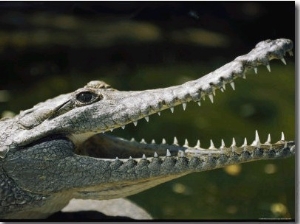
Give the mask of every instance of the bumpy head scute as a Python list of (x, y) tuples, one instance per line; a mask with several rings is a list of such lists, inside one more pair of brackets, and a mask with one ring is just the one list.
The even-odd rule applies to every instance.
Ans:
[(87, 84), (85, 87), (86, 88), (103, 89), (111, 89), (111, 86), (103, 81), (99, 81), (97, 80), (95, 81), (91, 81), (88, 83)]

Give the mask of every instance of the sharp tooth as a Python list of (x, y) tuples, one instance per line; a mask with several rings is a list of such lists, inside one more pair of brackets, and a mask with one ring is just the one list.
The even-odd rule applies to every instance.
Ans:
[(154, 153), (154, 157), (157, 158), (158, 156), (158, 155), (155, 151)]
[(136, 121), (133, 122), (135, 127), (136, 125), (137, 127), (138, 122)]
[(162, 114), (159, 112), (156, 113), (160, 116)]
[(174, 145), (178, 145), (178, 141), (176, 137), (174, 137), (174, 142), (173, 143)]
[(268, 136), (266, 143), (265, 141), (265, 144), (270, 144), (271, 142), (271, 135), (269, 133)]
[(247, 139), (245, 137), (243, 145), (241, 146), (245, 152), (246, 150), (247, 152)]
[(170, 109), (173, 114), (174, 112), (174, 107), (171, 107)]
[(212, 140), (210, 140), (210, 145), (209, 149), (215, 149), (215, 148), (214, 144)]
[(244, 142), (242, 146), (243, 147), (247, 146), (247, 139), (245, 137)]
[(251, 145), (252, 146), (256, 147), (260, 147), (260, 141), (258, 133), (258, 132), (256, 129), (255, 135), (255, 139)]
[(254, 69), (256, 75), (258, 73), (258, 69), (256, 67)]
[(141, 143), (146, 144), (146, 142), (143, 137), (140, 142)]
[(267, 65), (266, 66), (269, 72), (271, 72), (271, 68), (269, 64)]
[(171, 156), (171, 154), (169, 150), (170, 149), (167, 149), (166, 156), (169, 157)]
[(201, 106), (201, 102), (199, 101), (197, 102), (198, 106)]
[(134, 142), (136, 140), (133, 138), (129, 141)]
[(146, 115), (145, 119), (148, 123), (149, 121), (149, 117), (147, 116)]
[(125, 129), (125, 126), (120, 127), (123, 129)]
[(113, 132), (113, 129), (110, 129), (111, 132)]
[(247, 146), (248, 142), (247, 144), (247, 138), (244, 139), (244, 144), (241, 146)]
[(213, 104), (213, 95), (211, 94), (207, 95), (209, 96), (209, 98)]
[(255, 136), (255, 141), (261, 142), (260, 141), (258, 131), (256, 129)]
[(220, 90), (223, 92), (224, 92), (224, 90), (221, 86)]
[(155, 140), (153, 139), (152, 138), (151, 144), (156, 144)]
[(205, 95), (202, 95), (202, 98), (205, 102)]
[(117, 156), (115, 160), (119, 160), (119, 158)]
[(142, 159), (146, 159), (145, 153), (144, 155), (143, 153)]
[(244, 72), (242, 77), (244, 78), (242, 79), (246, 79), (246, 74)]
[(213, 96), (216, 96), (216, 88), (214, 86), (212, 89)]
[(236, 147), (236, 143), (235, 138), (233, 138), (231, 147)]
[(281, 134), (281, 141), (285, 141), (285, 136), (283, 132)]
[(200, 148), (200, 140), (197, 140), (197, 142), (195, 146), (195, 148)]
[(292, 56), (293, 56), (293, 52), (292, 51), (288, 51), (289, 55)]
[(221, 148), (220, 146), (221, 149), (225, 147), (225, 143), (223, 139), (221, 141)]
[(132, 160), (132, 157), (130, 155), (129, 160)]
[(162, 144), (166, 144), (166, 141), (163, 137), (162, 142)]
[(187, 139), (185, 139), (185, 142), (183, 146), (188, 147), (189, 147), (189, 144)]
[(223, 80), (222, 88), (225, 90), (226, 90), (226, 84)]
[(281, 58), (281, 61), (284, 62), (282, 63), (286, 65), (286, 62), (284, 58)]
[(287, 148), (287, 142), (285, 142), (284, 147), (285, 148)]
[(187, 110), (186, 109), (187, 104), (185, 103), (183, 103), (182, 106), (183, 106), (183, 110)]
[(230, 84), (233, 90), (235, 90), (235, 86), (234, 82), (231, 82)]

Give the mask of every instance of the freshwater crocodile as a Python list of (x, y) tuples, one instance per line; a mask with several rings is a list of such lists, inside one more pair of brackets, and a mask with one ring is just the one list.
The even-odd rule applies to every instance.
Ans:
[(0, 218), (44, 218), (55, 212), (60, 210), (73, 198), (102, 200), (106, 199), (121, 198), (141, 192), (157, 185), (193, 172), (200, 172), (240, 163), (264, 159), (284, 158), (295, 154), (295, 141), (285, 141), (283, 132), (281, 140), (275, 143), (271, 143), (270, 135), (265, 143), (261, 143), (257, 131), (252, 144), (248, 144), (246, 138), (243, 146), (237, 146), (234, 139), (231, 146), (226, 147), (223, 140), (219, 148), (215, 148), (213, 141), (208, 149), (201, 148), (199, 143), (194, 147), (190, 147), (187, 143), (180, 147), (175, 137), (173, 144), (169, 145), (164, 141), (160, 144), (154, 142), (150, 143), (131, 141), (109, 135), (110, 131), (117, 128), (122, 128), (131, 123), (137, 125), (138, 120), (143, 119), (149, 120), (149, 116), (153, 114), (160, 114), (161, 110), (169, 109), (173, 112), (175, 106), (182, 105), (184, 111), (188, 102), (193, 101), (201, 105), (201, 101), (207, 96), (213, 103), (215, 92), (219, 89), (223, 92), (227, 83), (234, 89), (234, 79), (241, 77), (246, 79), (246, 70), (253, 69), (257, 74), (257, 66), (264, 65), (271, 72), (269, 61), (273, 59), (279, 59), (286, 65), (284, 57), (287, 51), (292, 57), (293, 42), (287, 39), (261, 41), (247, 54), (237, 57), (231, 62), (208, 74), (196, 80), (187, 82), (181, 85), (165, 88), (140, 91), (118, 91), (101, 81), (92, 81), (82, 88), (68, 94), (64, 94), (36, 105), (32, 108), (21, 112), (13, 118), (2, 119), (0, 123), (0, 160), (1, 164), (0, 183)]

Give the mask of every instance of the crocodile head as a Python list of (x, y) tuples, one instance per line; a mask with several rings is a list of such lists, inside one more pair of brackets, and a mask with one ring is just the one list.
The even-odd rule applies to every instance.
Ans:
[[(234, 141), (230, 147), (226, 147), (224, 141), (218, 150), (211, 141), (209, 149), (202, 149), (198, 143), (194, 148), (187, 145), (179, 146), (175, 137), (173, 145), (141, 142), (129, 141), (106, 134), (116, 128), (123, 128), (132, 122), (135, 126), (141, 118), (149, 122), (149, 115), (158, 114), (163, 110), (169, 109), (173, 112), (175, 106), (181, 105), (185, 111), (187, 103), (193, 101), (201, 105), (201, 101), (207, 96), (213, 103), (216, 90), (224, 91), (227, 83), (234, 89), (234, 78), (245, 78), (247, 70), (254, 69), (256, 73), (258, 65), (265, 65), (270, 72), (269, 60), (279, 59), (285, 64), (284, 56), (287, 52), (292, 55), (293, 42), (287, 39), (261, 41), (247, 54), (237, 57), (233, 61), (198, 79), (176, 86), (165, 88), (140, 91), (118, 91), (101, 81), (93, 81), (72, 93), (62, 95), (38, 104), (31, 109), (23, 111), (11, 121), (14, 133), (6, 138), (0, 149), (2, 157), (8, 156), (4, 166), (7, 173), (17, 181), (19, 185), (35, 193), (64, 192), (68, 189), (77, 189), (69, 191), (69, 199), (73, 197), (107, 199), (128, 196), (167, 181), (189, 173), (202, 171), (253, 160), (285, 157), (294, 154), (295, 145), (294, 141), (285, 141), (283, 133), (281, 140), (276, 143), (272, 144), (269, 136), (267, 143), (261, 143), (257, 132), (253, 144), (247, 144), (246, 138), (243, 146), (237, 147)], [(32, 178), (22, 178), (35, 169), (40, 170), (36, 177), (40, 180), (38, 185), (30, 185)], [(62, 137), (68, 140), (72, 146), (55, 142)], [(15, 156), (25, 148), (30, 156)], [(54, 177), (56, 173), (63, 173), (64, 179), (58, 181), (59, 177)], [(55, 156), (51, 159), (50, 154), (41, 155), (52, 150)], [(39, 163), (32, 162), (37, 157), (45, 162)], [(21, 166), (19, 162), (20, 157), (26, 166)], [(48, 160), (53, 160), (51, 165), (46, 165)], [(46, 144), (50, 142), (54, 143), (51, 147)], [(63, 171), (57, 170), (62, 168), (65, 164)], [(63, 157), (60, 153), (67, 153)], [(98, 174), (95, 170), (102, 170)], [(67, 152), (70, 147), (71, 151)]]
[(20, 146), (25, 145), (43, 137), (55, 134), (62, 134), (68, 137), (78, 146), (88, 138), (98, 133), (105, 133), (117, 128), (122, 128), (131, 123), (137, 126), (138, 120), (143, 118), (149, 121), (149, 116), (153, 114), (160, 114), (161, 110), (169, 109), (173, 112), (175, 106), (181, 105), (185, 111), (187, 103), (193, 101), (201, 105), (201, 101), (207, 96), (213, 102), (215, 93), (219, 88), (223, 93), (228, 83), (234, 89), (234, 79), (241, 77), (246, 79), (246, 71), (253, 68), (257, 73), (257, 66), (264, 65), (271, 71), (269, 61), (273, 59), (281, 59), (284, 64), (286, 63), (284, 57), (286, 52), (292, 53), (293, 44), (290, 40), (284, 39), (279, 39), (274, 41), (268, 40), (258, 43), (254, 49), (246, 55), (240, 56), (231, 62), (208, 74), (196, 80), (187, 82), (181, 85), (167, 88), (156, 89), (141, 91), (119, 91), (112, 88), (107, 84), (101, 81), (91, 81), (85, 86), (72, 93), (61, 95), (57, 97), (38, 104), (31, 109), (23, 111), (18, 116), (18, 124), (22, 127), (13, 140), (13, 145)]

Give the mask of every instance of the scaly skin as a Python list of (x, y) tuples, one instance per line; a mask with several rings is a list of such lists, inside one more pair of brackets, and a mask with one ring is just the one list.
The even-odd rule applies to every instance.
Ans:
[(178, 145), (175, 138), (173, 145), (160, 144), (130, 141), (107, 135), (105, 132), (133, 123), (136, 125), (139, 119), (144, 118), (148, 121), (150, 115), (154, 114), (166, 109), (174, 110), (174, 106), (181, 104), (185, 110), (187, 102), (194, 101), (200, 104), (202, 99), (207, 95), (213, 103), (213, 95), (217, 89), (225, 90), (225, 86), (228, 82), (234, 88), (233, 79), (240, 77), (245, 78), (247, 69), (255, 69), (259, 65), (265, 65), (270, 70), (269, 60), (280, 59), (285, 63), (284, 56), (286, 52), (292, 53), (293, 43), (288, 39), (278, 39), (273, 41), (269, 40), (260, 42), (253, 50), (203, 77), (180, 85), (167, 88), (141, 91), (116, 91), (102, 81), (93, 81), (72, 93), (62, 95), (38, 104), (31, 109), (23, 111), (14, 118), (1, 120), (0, 146), (1, 166), (0, 181), (1, 185), (0, 200), (0, 217), (7, 218), (43, 218), (63, 208), (71, 198), (94, 199), (108, 199), (124, 197), (140, 192), (165, 182), (193, 172), (200, 172), (235, 164), (263, 159), (284, 158), (295, 154), (295, 143), (291, 141), (285, 141), (283, 133), (281, 140), (272, 144), (269, 137), (266, 143), (261, 143), (257, 132), (253, 143), (249, 146), (246, 140), (242, 146), (238, 147), (233, 139), (231, 147), (226, 147), (223, 141), (219, 149), (215, 148), (212, 141), (209, 149), (202, 149), (198, 143), (195, 147)]

